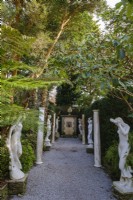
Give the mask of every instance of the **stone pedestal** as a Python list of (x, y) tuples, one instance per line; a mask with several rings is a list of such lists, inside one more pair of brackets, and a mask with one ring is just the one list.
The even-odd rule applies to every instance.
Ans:
[(82, 114), (82, 144), (85, 144), (85, 116), (86, 115)]
[(47, 146), (47, 149), (50, 149), (51, 148), (51, 144), (49, 139), (47, 141), (46, 139), (44, 144), (45, 146), (45, 150)]
[(113, 188), (114, 196), (116, 196), (118, 200), (133, 200), (133, 179), (132, 181), (132, 185), (129, 187), (125, 185), (122, 185), (120, 181), (117, 181), (113, 182)]
[(58, 139), (60, 136), (59, 132), (56, 132), (55, 135), (55, 139)]
[(100, 135), (100, 131), (99, 116), (99, 110), (93, 110), (93, 114), (94, 128), (94, 166), (97, 167), (101, 167), (101, 150)]
[(0, 188), (0, 199), (5, 200), (9, 199), (8, 198), (8, 187), (7, 183), (4, 183)]
[(79, 133), (78, 137), (82, 142), (82, 135), (80, 134)]
[(45, 111), (44, 107), (40, 107), (39, 110), (40, 111), (39, 116), (39, 123), (37, 137), (37, 141), (36, 156), (36, 164), (41, 164), (43, 163), (42, 160), (43, 144), (44, 129), (44, 115)]
[(53, 117), (53, 121), (52, 134), (52, 138), (51, 143), (54, 143), (55, 141), (55, 124), (56, 118), (56, 114), (54, 112)]
[(93, 144), (90, 144), (86, 146), (86, 152), (89, 153), (94, 153), (94, 148)]
[(8, 185), (8, 192), (9, 196), (12, 195), (16, 195), (20, 194), (23, 195), (26, 191), (26, 186), (27, 182), (28, 174), (25, 174), (25, 177), (23, 179), (15, 180), (9, 180), (7, 181)]
[(44, 151), (50, 151), (51, 146), (44, 146)]

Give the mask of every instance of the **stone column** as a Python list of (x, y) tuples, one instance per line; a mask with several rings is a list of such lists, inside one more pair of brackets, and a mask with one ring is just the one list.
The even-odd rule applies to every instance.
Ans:
[(51, 143), (54, 143), (55, 141), (55, 127), (56, 117), (56, 113), (54, 113), (53, 116), (53, 120), (52, 133), (52, 139)]
[(36, 156), (36, 164), (41, 164), (43, 163), (42, 160), (43, 144), (44, 130), (44, 115), (45, 111), (44, 107), (39, 107), (39, 112), (40, 110), (39, 115), (39, 123), (37, 137), (37, 141)]
[(100, 131), (99, 116), (99, 110), (93, 110), (93, 114), (94, 128), (94, 166), (97, 167), (101, 167), (101, 151), (100, 136)]
[(82, 144), (85, 144), (85, 116), (86, 115), (82, 114)]

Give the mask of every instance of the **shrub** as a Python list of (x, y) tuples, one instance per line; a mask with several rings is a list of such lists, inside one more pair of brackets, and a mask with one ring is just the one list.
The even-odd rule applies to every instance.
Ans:
[[(118, 143), (115, 142), (112, 146), (110, 146), (105, 154), (104, 161), (104, 165), (106, 168), (108, 172), (114, 180), (115, 179), (119, 179), (120, 177), (120, 172), (118, 164), (119, 163), (118, 148)], [(133, 168), (133, 133), (131, 133), (129, 134), (129, 138), (130, 148), (131, 146), (130, 152), (127, 158), (127, 163), (126, 161), (127, 166), (131, 166), (132, 170)]]
[(9, 177), (9, 153), (7, 147), (6, 147), (4, 139), (0, 139), (0, 179), (10, 178)]
[[(87, 118), (92, 116), (93, 114), (93, 110), (95, 109), (99, 109), (100, 125), (101, 146), (102, 161), (107, 170), (111, 175), (114, 179), (120, 177), (120, 173), (118, 164), (119, 160), (118, 155), (118, 148), (117, 148), (119, 141), (119, 139), (117, 131), (118, 128), (114, 124), (110, 122), (110, 118), (112, 118), (121, 117), (124, 121), (126, 123), (131, 127), (130, 132), (132, 132), (133, 128), (133, 118), (129, 117), (128, 116), (129, 112), (128, 114), (127, 106), (121, 101), (113, 97), (109, 96), (107, 97), (109, 98), (104, 98), (94, 102), (88, 109), (84, 110), (84, 112)], [(131, 146), (132, 146), (131, 150), (127, 159), (127, 164), (131, 166), (133, 169), (133, 133), (132, 133), (130, 134), (129, 135), (129, 141)]]
[(130, 132), (129, 136), (129, 140), (130, 146), (131, 147), (130, 152), (127, 158), (127, 165), (132, 167), (133, 170), (133, 132)]
[(37, 134), (36, 133), (32, 133), (28, 134), (28, 133), (24, 135), (23, 139), (27, 141), (28, 141), (28, 142), (34, 151), (34, 154), (36, 152), (37, 138)]
[(110, 118), (112, 118), (121, 117), (125, 122), (131, 126), (131, 131), (133, 128), (133, 122), (132, 124), (133, 119), (128, 117), (128, 111), (126, 106), (121, 100), (121, 102), (117, 99), (113, 97), (109, 96), (108, 98), (104, 98), (97, 101), (93, 103), (90, 107), (91, 108), (86, 109), (84, 112), (87, 117), (89, 117), (93, 115), (93, 110), (95, 109), (99, 109), (100, 124), (101, 142), (101, 147), (102, 159), (105, 155), (105, 154), (109, 147), (113, 145), (115, 141), (119, 142), (118, 141), (117, 127), (112, 123), (110, 122)]
[(105, 166), (107, 171), (111, 176), (113, 179), (121, 177), (120, 176), (120, 172), (118, 164), (119, 162), (118, 149), (118, 145), (119, 144), (115, 143), (113, 145), (109, 147), (105, 154), (104, 161), (103, 160), (104, 166)]
[(35, 161), (35, 154), (33, 149), (31, 145), (27, 139), (23, 140), (22, 141), (22, 147), (23, 151), (22, 155), (20, 159), (22, 166), (22, 171), (24, 172), (28, 172), (31, 168), (33, 165)]

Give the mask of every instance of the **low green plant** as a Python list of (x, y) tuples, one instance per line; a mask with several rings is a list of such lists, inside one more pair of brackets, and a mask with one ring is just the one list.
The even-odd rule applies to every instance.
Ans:
[(22, 145), (23, 153), (20, 159), (22, 166), (22, 171), (26, 173), (27, 172), (30, 170), (33, 165), (35, 161), (35, 153), (30, 143), (27, 139), (23, 139), (22, 141)]
[(114, 144), (109, 147), (105, 154), (103, 161), (105, 167), (107, 171), (111, 176), (113, 179), (118, 178), (120, 177), (120, 173), (118, 164), (119, 162), (118, 149), (118, 145), (115, 141)]
[(37, 139), (37, 134), (35, 133), (26, 133), (28, 134), (24, 135), (24, 140), (28, 141), (28, 142), (34, 151), (35, 152), (36, 151)]
[(7, 148), (5, 144), (5, 140), (4, 139), (0, 139), (0, 179), (10, 178), (9, 177), (9, 153)]
[[(117, 179), (117, 181), (120, 177), (119, 163), (118, 148), (118, 143), (114, 142), (114, 144), (109, 147), (105, 154), (104, 161), (104, 165), (106, 168), (106, 169), (113, 179)], [(129, 133), (129, 138), (130, 150), (129, 154), (127, 158), (126, 164), (127, 166), (131, 166), (132, 170), (133, 168), (133, 132), (131, 133)]]
[(127, 158), (127, 165), (130, 166), (131, 166), (132, 170), (133, 168), (133, 132), (130, 132), (129, 135), (129, 140), (130, 148), (130, 152)]

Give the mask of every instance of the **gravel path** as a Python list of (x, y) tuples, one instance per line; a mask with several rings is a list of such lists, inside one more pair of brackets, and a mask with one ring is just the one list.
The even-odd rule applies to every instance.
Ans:
[(23, 197), (19, 197), (15, 196), (11, 199), (16, 200), (75, 200), (116, 200), (112, 195), (111, 188), (112, 182), (107, 175), (101, 168), (97, 168), (93, 166), (94, 163), (92, 154), (87, 154), (86, 151), (85, 145), (82, 145), (80, 140), (76, 138), (61, 138), (57, 141), (56, 141), (49, 152), (44, 152), (43, 157), (43, 164), (33, 167), (29, 173), (27, 189), (27, 193)]

